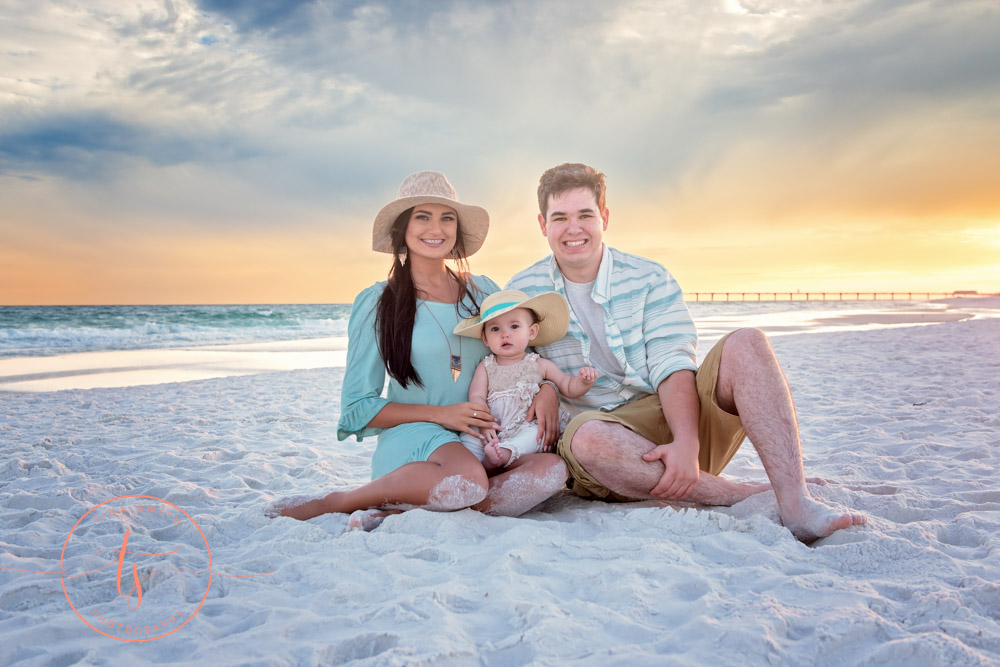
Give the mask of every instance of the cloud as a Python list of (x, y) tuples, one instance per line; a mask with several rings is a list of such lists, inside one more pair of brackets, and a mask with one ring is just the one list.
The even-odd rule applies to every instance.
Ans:
[(162, 129), (123, 120), (102, 112), (84, 112), (75, 114), (56, 114), (6, 123), (0, 134), (0, 169), (8, 170), (17, 169), (51, 174), (86, 182), (105, 179), (122, 166), (118, 158), (138, 158), (160, 167), (196, 162), (209, 164), (230, 161), (241, 161), (262, 155), (244, 139), (221, 133), (203, 135), (177, 127)]
[[(196, 5), (205, 12), (218, 14), (233, 22), (243, 31), (260, 31), (273, 34), (286, 35), (290, 32), (307, 30), (309, 26), (303, 11), (316, 3), (315, 0), (199, 0)], [(353, 8), (365, 4), (361, 2), (335, 2), (328, 3), (336, 9), (339, 15), (349, 14)]]
[[(835, 152), (841, 137), (900, 113), (932, 113), (943, 105), (961, 104), (997, 88), (997, 16), (984, 3), (858, 2), (819, 5), (811, 2), (575, 2), (447, 2), (419, 5), (413, 3), (206, 0), (145, 5), (130, 15), (92, 12), (61, 29), (79, 39), (85, 29), (120, 41), (113, 58), (100, 56), (57, 91), (53, 70), (48, 93), (35, 99), (44, 107), (128, 118), (122, 138), (103, 133), (112, 146), (144, 123), (179, 138), (177, 154), (185, 153), (183, 137), (194, 127), (207, 143), (228, 146), (234, 158), (254, 159), (264, 146), (276, 153), (299, 151), (311, 170), (319, 153), (371, 163), (370, 173), (410, 167), (430, 155), (463, 171), (490, 161), (471, 157), (468, 149), (504, 161), (526, 153), (601, 160), (605, 170), (646, 187), (702, 170), (748, 137), (769, 137), (777, 150), (819, 129)], [(163, 161), (169, 165), (179, 158), (160, 146)], [(137, 154), (150, 157), (150, 147), (133, 141)], [(48, 137), (35, 133), (40, 155)]]
[(615, 213), (632, 210), (640, 220), (679, 219), (705, 233), (756, 225), (777, 229), (852, 217), (901, 227), (920, 215), (940, 225), (955, 215), (971, 224), (1000, 210), (1000, 71), (1000, 15), (992, 0), (847, 0), (830, 4), (804, 0), (508, 0), (444, 0), (432, 3), (349, 0), (136, 0), (91, 0), (84, 4), (8, 2), (10, 20), (0, 23), (0, 173), (6, 215), (66, 226), (73, 210), (118, 224), (239, 229), (241, 225), (331, 225), (353, 231), (413, 170), (435, 168), (447, 172), (462, 196), (489, 205), (498, 235), (533, 218), (533, 186), (542, 170), (564, 160), (590, 162), (608, 174)]

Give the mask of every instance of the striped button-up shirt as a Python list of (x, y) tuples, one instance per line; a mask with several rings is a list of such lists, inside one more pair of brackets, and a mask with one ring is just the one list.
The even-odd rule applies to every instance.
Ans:
[[(611, 351), (626, 373), (622, 383), (602, 373), (589, 392), (577, 399), (562, 398), (576, 412), (587, 409), (612, 409), (643, 396), (656, 393), (658, 385), (677, 370), (696, 370), (697, 332), (677, 283), (665, 268), (655, 262), (605, 246), (601, 263), (591, 296), (604, 312), (605, 335)], [(591, 334), (583, 329), (577, 316), (571, 311), (569, 329), (566, 336), (556, 343), (536, 348), (542, 356), (553, 361), (565, 374), (575, 375), (582, 366), (590, 365)], [(550, 255), (514, 276), (505, 288), (520, 290), (532, 296), (548, 291), (557, 291), (566, 297), (565, 280), (554, 257)]]

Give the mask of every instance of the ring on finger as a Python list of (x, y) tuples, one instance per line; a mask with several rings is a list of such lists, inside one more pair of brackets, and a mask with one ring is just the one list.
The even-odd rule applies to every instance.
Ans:
[(476, 412), (478, 411), (474, 411), (473, 413), (473, 417), (476, 418), (478, 413)]

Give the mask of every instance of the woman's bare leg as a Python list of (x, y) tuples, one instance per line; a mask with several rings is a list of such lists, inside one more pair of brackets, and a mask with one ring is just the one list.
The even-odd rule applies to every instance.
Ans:
[(566, 465), (558, 455), (550, 453), (537, 453), (521, 456), (504, 471), (489, 478), (489, 488), (486, 498), (472, 507), (487, 514), (512, 517), (521, 515), (564, 488), (568, 475)]
[(326, 496), (282, 509), (280, 515), (303, 520), (307, 520), (325, 513), (346, 513), (373, 508), (418, 507), (443, 511), (460, 509), (474, 505), (486, 497), (490, 482), (480, 462), (460, 442), (446, 443), (434, 451), (427, 461), (409, 463), (377, 479), (351, 490), (331, 493)]

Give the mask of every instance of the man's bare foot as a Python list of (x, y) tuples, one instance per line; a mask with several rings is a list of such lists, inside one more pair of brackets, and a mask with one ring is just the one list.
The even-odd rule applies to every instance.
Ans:
[(510, 461), (511, 453), (509, 449), (500, 446), (497, 441), (487, 443), (484, 448), (485, 463), (487, 469), (491, 469), (503, 467)]
[(810, 498), (803, 498), (798, 507), (791, 511), (780, 510), (782, 524), (789, 529), (795, 537), (804, 543), (809, 544), (821, 538), (826, 537), (839, 530), (847, 528), (853, 525), (862, 525), (866, 523), (867, 519), (864, 515), (838, 511)]
[(348, 531), (361, 529), (367, 532), (373, 530), (378, 527), (387, 516), (402, 513), (402, 510), (386, 510), (375, 508), (376, 509), (358, 510), (352, 513), (349, 518), (347, 527)]

